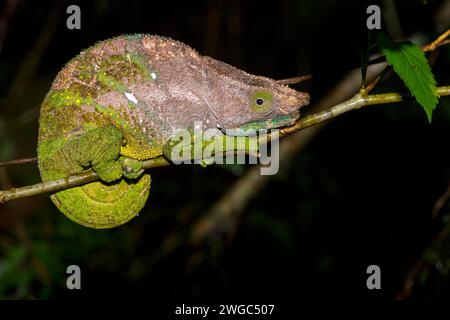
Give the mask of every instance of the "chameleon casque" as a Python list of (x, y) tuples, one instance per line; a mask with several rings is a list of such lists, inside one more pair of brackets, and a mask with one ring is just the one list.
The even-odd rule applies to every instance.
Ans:
[(164, 153), (164, 147), (178, 128), (192, 128), (194, 121), (202, 121), (204, 129), (213, 128), (225, 129), (240, 128), (268, 129), (292, 125), (299, 116), (299, 108), (309, 103), (309, 94), (297, 91), (268, 78), (251, 75), (227, 64), (199, 54), (188, 46), (168, 38), (148, 35), (135, 35), (118, 37), (100, 42), (84, 51), (70, 61), (57, 75), (41, 106), (38, 140), (38, 158), (39, 168), (43, 181), (56, 180), (91, 168), (99, 175), (99, 181), (57, 192), (51, 196), (52, 202), (70, 219), (82, 225), (93, 228), (111, 228), (123, 224), (136, 216), (143, 207), (149, 194), (151, 177), (141, 169), (142, 161), (164, 155), (170, 159), (170, 155)]

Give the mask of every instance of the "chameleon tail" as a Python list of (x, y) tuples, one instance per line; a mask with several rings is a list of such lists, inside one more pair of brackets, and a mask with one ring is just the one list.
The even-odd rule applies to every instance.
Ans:
[(144, 174), (138, 180), (130, 181), (123, 178), (118, 182), (107, 184), (98, 181), (81, 186), (61, 191), (51, 196), (52, 200), (59, 209), (62, 212), (70, 219), (82, 225), (93, 228), (100, 229), (112, 228), (126, 223), (138, 214), (145, 204), (149, 194), (151, 179), (149, 174)]

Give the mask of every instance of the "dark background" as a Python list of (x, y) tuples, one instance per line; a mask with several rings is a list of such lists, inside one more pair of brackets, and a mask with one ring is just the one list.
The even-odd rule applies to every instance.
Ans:
[[(355, 298), (360, 299), (390, 299), (401, 297), (420, 299), (449, 299), (450, 242), (445, 232), (442, 241), (432, 242), (449, 220), (450, 207), (446, 203), (435, 220), (430, 216), (435, 202), (447, 189), (450, 179), (450, 98), (442, 98), (430, 125), (419, 105), (412, 101), (399, 104), (375, 106), (348, 113), (330, 122), (299, 152), (289, 159), (281, 159), (281, 168), (228, 223), (232, 227), (224, 232), (219, 228), (198, 245), (187, 245), (186, 237), (198, 219), (207, 217), (213, 205), (243, 177), (250, 166), (175, 166), (152, 170), (153, 185), (148, 203), (140, 215), (124, 226), (111, 230), (91, 230), (72, 223), (55, 208), (46, 194), (0, 205), (0, 298), (13, 299), (54, 298), (120, 298), (153, 297), (165, 303), (219, 301), (247, 301), (273, 303), (287, 299), (302, 300)], [(98, 41), (122, 34), (145, 33), (168, 36), (186, 43), (199, 51), (250, 72), (278, 79), (312, 73), (314, 79), (294, 87), (312, 94), (312, 105), (325, 95), (349, 70), (360, 66), (360, 51), (367, 46), (366, 7), (377, 2), (389, 16), (383, 23), (383, 30), (396, 39), (411, 38), (419, 44), (430, 42), (449, 25), (450, 14), (442, 16), (446, 1), (395, 1), (395, 11), (389, 5), (392, 1), (283, 0), (279, 1), (120, 1), (0, 1), (0, 161), (35, 156), (36, 150), (39, 106), (58, 71), (80, 51)], [(39, 181), (37, 164), (0, 168), (1, 189), (32, 184)], [(450, 49), (441, 48), (433, 68), (439, 85), (450, 84)], [(66, 290), (66, 266), (78, 264), (82, 271), (82, 291)], [(372, 264), (380, 265), (382, 290), (369, 291), (366, 287), (366, 267)], [(66, 6), (77, 3), (81, 8), (81, 30), (67, 30), (66, 25)], [(396, 77), (391, 77), (377, 87), (376, 92), (400, 91), (405, 89)], [(411, 290), (404, 290), (404, 282), (411, 268), (420, 265)]]

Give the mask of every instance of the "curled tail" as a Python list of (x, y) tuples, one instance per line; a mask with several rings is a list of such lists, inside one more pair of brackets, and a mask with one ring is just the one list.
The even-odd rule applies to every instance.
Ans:
[(149, 174), (144, 174), (136, 181), (128, 181), (122, 178), (119, 182), (108, 184), (101, 182), (95, 182), (87, 184), (83, 186), (64, 190), (52, 195), (51, 198), (60, 211), (73, 221), (85, 226), (98, 229), (112, 228), (126, 223), (138, 214), (145, 204), (149, 194), (151, 178)]
[(121, 132), (112, 125), (92, 130), (68, 141), (63, 139), (48, 141), (39, 140), (38, 153), (39, 167), (43, 181), (55, 180), (84, 170), (91, 166), (99, 175), (101, 180), (78, 187), (67, 189), (54, 194), (50, 197), (60, 211), (73, 221), (85, 226), (98, 229), (111, 228), (124, 224), (137, 215), (145, 204), (149, 194), (151, 179), (149, 174), (144, 174), (136, 179), (128, 179), (123, 177), (123, 170), (119, 158), (120, 147), (123, 139)]

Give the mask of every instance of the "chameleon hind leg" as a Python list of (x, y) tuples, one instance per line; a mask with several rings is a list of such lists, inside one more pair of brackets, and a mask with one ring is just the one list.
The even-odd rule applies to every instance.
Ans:
[[(137, 215), (145, 204), (149, 193), (151, 180), (149, 174), (143, 174), (140, 161), (120, 156), (120, 148), (124, 144), (122, 131), (111, 125), (90, 130), (79, 136), (68, 141), (57, 151), (52, 159), (47, 159), (46, 165), (42, 165), (43, 179), (49, 178), (48, 180), (62, 177), (82, 171), (90, 167), (99, 175), (100, 180), (92, 183), (58, 192), (51, 196), (53, 203), (70, 219), (82, 225), (93, 228), (112, 228), (125, 223)], [(57, 177), (49, 172), (57, 173)]]

